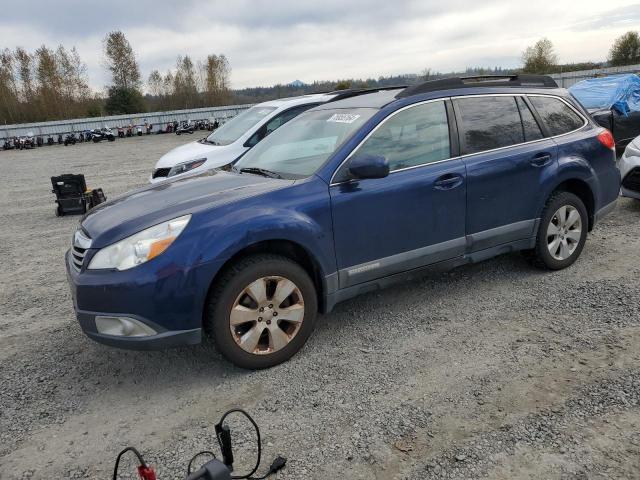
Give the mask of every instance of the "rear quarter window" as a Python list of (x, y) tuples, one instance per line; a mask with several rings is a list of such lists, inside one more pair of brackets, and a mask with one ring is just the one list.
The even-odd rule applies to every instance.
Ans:
[(549, 132), (551, 136), (561, 135), (581, 128), (585, 123), (582, 117), (561, 100), (557, 98), (536, 96), (530, 96), (529, 99), (538, 113)]

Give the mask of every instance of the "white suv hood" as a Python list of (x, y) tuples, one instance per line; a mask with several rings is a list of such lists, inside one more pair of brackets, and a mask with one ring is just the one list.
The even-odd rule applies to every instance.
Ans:
[[(181, 163), (204, 158), (208, 159), (203, 165), (184, 174), (188, 174), (205, 171), (226, 165), (235, 160), (247, 150), (239, 141), (229, 145), (219, 146), (197, 142), (192, 142), (173, 149), (161, 157), (156, 164), (154, 169), (165, 168), (171, 168)], [(150, 178), (151, 183), (167, 179), (166, 177)], [(178, 175), (170, 178), (175, 178), (182, 175)]]
[(192, 142), (173, 149), (161, 157), (157, 163), (155, 168), (170, 168), (180, 163), (205, 157), (209, 159), (225, 157), (229, 155), (230, 147), (234, 145), (218, 146), (196, 142)]

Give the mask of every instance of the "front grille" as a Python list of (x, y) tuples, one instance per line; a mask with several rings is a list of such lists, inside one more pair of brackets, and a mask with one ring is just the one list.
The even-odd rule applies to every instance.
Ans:
[(167, 177), (171, 169), (169, 168), (159, 168), (155, 170), (152, 175), (152, 178)]
[(88, 250), (91, 246), (92, 240), (79, 228), (74, 234), (72, 243), (71, 256), (72, 264), (74, 268), (78, 271), (80, 271), (83, 265), (85, 256)]
[(622, 182), (622, 186), (626, 189), (638, 192), (640, 192), (640, 167), (636, 167), (629, 172), (625, 177)]
[(86, 253), (86, 249), (81, 248), (77, 246), (73, 246), (71, 251), (72, 259), (73, 266), (79, 271), (83, 265), (84, 259)]

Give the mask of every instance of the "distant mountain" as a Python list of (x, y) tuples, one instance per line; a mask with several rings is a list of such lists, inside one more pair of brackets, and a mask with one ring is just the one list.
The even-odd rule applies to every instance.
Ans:
[(307, 85), (303, 82), (299, 80), (295, 80), (289, 84), (289, 86), (297, 88), (301, 88), (306, 86)]

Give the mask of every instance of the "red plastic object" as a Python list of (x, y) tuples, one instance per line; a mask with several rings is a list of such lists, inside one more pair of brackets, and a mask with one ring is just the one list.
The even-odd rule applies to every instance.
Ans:
[(149, 466), (139, 466), (138, 469), (138, 474), (141, 480), (157, 480), (155, 472), (153, 468)]

